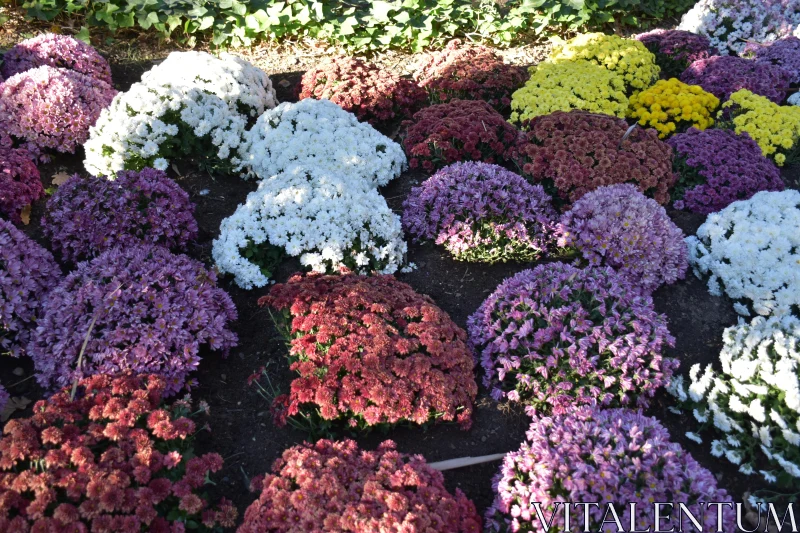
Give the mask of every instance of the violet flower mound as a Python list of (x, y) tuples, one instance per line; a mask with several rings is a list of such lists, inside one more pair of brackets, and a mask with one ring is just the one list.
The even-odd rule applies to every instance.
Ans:
[(428, 466), (422, 456), (399, 453), (391, 440), (386, 440), (374, 451), (362, 451), (353, 440), (334, 441), (320, 440), (314, 444), (306, 443), (285, 450), (281, 458), (275, 461), (271, 474), (252, 478), (251, 491), (260, 493), (258, 499), (248, 507), (237, 533), (295, 533), (318, 532), (356, 533), (377, 532), (420, 532), (481, 533), (482, 525), (474, 504), (457, 488), (454, 496), (447, 491), (442, 473)]
[(15, 45), (5, 53), (0, 71), (5, 78), (9, 78), (16, 74), (45, 65), (56, 68), (63, 68), (72, 70), (112, 85), (111, 69), (107, 61), (91, 46), (73, 37), (50, 33), (46, 33), (23, 41)]
[(481, 354), (481, 363), (485, 370), (484, 385), (490, 388), (492, 398), (523, 402), (530, 416), (571, 412), (578, 405), (596, 405), (606, 407), (638, 405), (644, 408), (659, 387), (667, 385), (678, 364), (678, 360), (662, 357), (664, 347), (675, 345), (667, 328), (666, 317), (655, 312), (651, 298), (642, 294), (632, 283), (609, 268), (590, 267), (583, 269), (561, 263), (547, 263), (504, 280), (467, 321), (470, 340)]
[(671, 284), (685, 277), (688, 266), (688, 252), (683, 233), (672, 221), (662, 206), (641, 194), (632, 184), (621, 184), (603, 187), (582, 196), (561, 219), (561, 236), (558, 243), (560, 247), (569, 247), (578, 249), (585, 260), (592, 266), (609, 266), (647, 293), (651, 293), (663, 284)]
[(31, 333), (42, 313), (43, 302), (48, 292), (60, 282), (62, 274), (51, 253), (20, 231), (10, 222), (0, 219), (0, 354), (7, 352), (14, 356), (24, 355), (24, 349), (29, 342)]
[(44, 196), (45, 192), (41, 182), (40, 174), (36, 165), (32, 160), (32, 156), (27, 150), (19, 148), (5, 148), (0, 145), (0, 213), (16, 223), (21, 222), (20, 215), (22, 209)]
[(778, 66), (782, 68), (788, 72), (790, 76), (790, 82), (794, 84), (800, 84), (800, 38), (793, 36), (790, 36), (765, 44), (754, 43), (747, 48), (753, 50), (756, 62), (770, 64)]
[(60, 186), (47, 204), (47, 213), (42, 220), (44, 234), (49, 238), (54, 250), (63, 260), (75, 262), (94, 257), (115, 246), (129, 246), (137, 244), (157, 244), (176, 251), (185, 251), (188, 243), (197, 237), (198, 227), (193, 215), (194, 207), (185, 191), (162, 171), (146, 168), (140, 171), (119, 171), (115, 181), (96, 177), (82, 178), (77, 174)]
[[(656, 419), (628, 409), (597, 410), (583, 407), (566, 414), (534, 419), (519, 450), (506, 454), (500, 471), (492, 481), (497, 495), (485, 515), (487, 532), (544, 532), (532, 502), (540, 502), (543, 517), (553, 517), (550, 531), (562, 531), (565, 527), (563, 502), (601, 502), (599, 506), (587, 506), (590, 531), (624, 531), (604, 524), (613, 524), (612, 514), (603, 522), (608, 505), (612, 503), (624, 530), (634, 523), (637, 530), (696, 531), (687, 513), (674, 512), (657, 526), (654, 522), (653, 502), (683, 502), (704, 531), (736, 531), (736, 517), (732, 506), (723, 506), (722, 521), (718, 530), (717, 507), (702, 504), (706, 502), (732, 502), (730, 495), (718, 486), (715, 477), (678, 444), (670, 441), (669, 433)], [(584, 524), (583, 507), (572, 507), (571, 524)], [(631, 503), (636, 503), (635, 514), (631, 516)]]
[(117, 92), (107, 83), (72, 70), (42, 66), (12, 76), (0, 85), (0, 125), (13, 137), (42, 149), (54, 149), (60, 152), (72, 153), (88, 139), (89, 128), (95, 124), (102, 110), (110, 104)]
[(655, 55), (657, 64), (661, 69), (661, 75), (663, 79), (677, 78), (695, 61), (708, 58), (719, 54), (718, 50), (710, 44), (709, 39), (705, 36), (682, 30), (671, 30), (657, 29), (646, 33), (640, 34), (634, 37), (644, 44), (649, 51)]
[[(38, 382), (44, 387), (52, 389), (69, 385), (77, 378), (101, 373), (116, 374), (127, 371), (157, 374), (166, 380), (168, 395), (180, 391), (186, 383), (187, 375), (198, 366), (200, 347), (207, 344), (211, 349), (226, 352), (237, 343), (237, 336), (228, 327), (237, 317), (236, 308), (227, 293), (216, 285), (216, 273), (208, 270), (199, 262), (184, 255), (174, 255), (161, 246), (143, 245), (110, 249), (90, 262), (83, 262), (48, 295), (41, 318), (29, 347), (29, 354), (33, 358)], [(79, 369), (77, 363), (85, 340), (86, 344)]]
[(10, 398), (10, 396), (4, 386), (0, 382), (0, 412), (2, 412), (6, 404)]
[(524, 178), (499, 166), (480, 162), (459, 162), (446, 167), (412, 190), (404, 204), (403, 225), (416, 241), (432, 240), (438, 245), (443, 245), (457, 260), (492, 263), (503, 261), (533, 261), (545, 253), (551, 244), (557, 216), (549, 196), (541, 186), (528, 183)]
[(778, 66), (770, 64), (732, 56), (716, 56), (695, 61), (680, 76), (681, 81), (690, 85), (699, 85), (706, 91), (712, 93), (722, 101), (727, 100), (732, 93), (742, 89), (746, 89), (779, 104), (785, 99), (790, 83), (790, 75), (788, 71)]
[(758, 144), (745, 132), (738, 134), (730, 130), (713, 129), (700, 131), (693, 128), (684, 133), (673, 136), (667, 142), (675, 151), (674, 166), (679, 179), (672, 193), (675, 208), (703, 214), (719, 211), (736, 201), (748, 199), (760, 191), (782, 191), (785, 187), (778, 168), (772, 161), (764, 156)]

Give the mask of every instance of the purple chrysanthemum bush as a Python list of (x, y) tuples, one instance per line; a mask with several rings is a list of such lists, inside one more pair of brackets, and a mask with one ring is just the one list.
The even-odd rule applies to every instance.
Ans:
[(649, 294), (663, 284), (671, 284), (684, 277), (688, 268), (688, 255), (683, 233), (671, 220), (663, 207), (653, 200), (646, 197), (629, 183), (601, 187), (581, 197), (561, 218), (559, 246), (577, 249), (586, 261), (592, 266), (610, 266), (636, 286)]
[(694, 61), (718, 55), (718, 51), (710, 43), (709, 39), (705, 36), (693, 33), (688, 31), (656, 29), (636, 36), (636, 39), (643, 43), (656, 58), (656, 63), (661, 69), (661, 75), (662, 79), (677, 78)]
[(0, 219), (0, 353), (7, 352), (14, 356), (22, 355), (31, 333), (42, 314), (42, 306), (47, 293), (60, 281), (62, 274), (52, 255), (9, 222)]
[(674, 166), (679, 179), (672, 193), (675, 208), (705, 214), (719, 211), (736, 201), (748, 199), (760, 191), (783, 191), (784, 184), (777, 166), (762, 154), (761, 148), (747, 133), (737, 134), (733, 131), (714, 129), (702, 131), (691, 129), (684, 133), (676, 135), (666, 141), (675, 151)]
[(4, 386), (0, 382), (0, 412), (2, 412), (6, 404), (10, 398), (10, 396)]
[[(116, 374), (127, 371), (159, 375), (165, 379), (169, 395), (178, 392), (187, 382), (188, 374), (198, 366), (200, 346), (206, 345), (225, 354), (237, 343), (237, 336), (228, 327), (238, 317), (233, 302), (224, 290), (216, 286), (216, 273), (207, 270), (201, 263), (184, 255), (174, 255), (161, 246), (141, 245), (119, 247), (108, 250), (90, 262), (82, 262), (48, 296), (41, 319), (29, 347), (29, 353), (34, 361), (39, 384), (50, 389), (69, 385), (77, 378), (103, 373)], [(78, 369), (78, 359), (85, 341), (85, 346)]]
[(47, 33), (23, 41), (15, 45), (5, 53), (0, 71), (5, 78), (9, 78), (16, 74), (42, 66), (46, 66), (69, 69), (112, 85), (111, 69), (107, 61), (91, 46), (71, 36)]
[(793, 36), (789, 36), (769, 43), (749, 43), (744, 52), (752, 54), (756, 62), (776, 65), (788, 71), (790, 75), (790, 79), (791, 83), (800, 84), (800, 38)]
[(94, 177), (82, 178), (77, 174), (60, 186), (47, 205), (47, 213), (42, 221), (44, 233), (49, 239), (55, 252), (64, 260), (73, 262), (94, 257), (116, 245), (129, 246), (141, 243), (157, 244), (176, 251), (185, 251), (188, 243), (197, 237), (198, 227), (193, 215), (194, 207), (185, 191), (162, 171), (146, 168), (140, 171), (119, 171), (115, 181)]
[[(674, 502), (675, 508), (656, 528), (662, 531), (696, 531), (687, 513), (678, 511), (678, 503), (682, 503), (705, 531), (736, 531), (732, 499), (724, 489), (718, 488), (715, 477), (679, 445), (670, 441), (669, 433), (656, 419), (628, 409), (597, 410), (583, 407), (571, 413), (534, 419), (519, 450), (507, 454), (493, 484), (497, 494), (493, 503), (486, 513), (486, 529), (491, 532), (545, 532), (533, 503), (538, 502), (546, 525), (552, 515), (552, 531), (565, 530), (564, 503), (572, 503), (570, 531), (647, 531), (654, 526), (654, 502)], [(583, 506), (575, 506), (575, 502), (601, 502), (587, 507), (589, 527), (585, 530)], [(718, 523), (717, 506), (706, 506), (707, 502), (731, 502), (730, 506), (721, 506), (722, 524)], [(606, 516), (608, 505), (612, 503), (620, 521), (615, 526), (611, 514)]]
[(776, 103), (780, 104), (784, 99), (790, 83), (790, 72), (776, 65), (758, 62), (734, 56), (715, 56), (707, 59), (701, 59), (694, 62), (681, 74), (680, 80), (690, 85), (699, 85), (706, 91), (712, 93), (722, 101), (727, 100), (732, 93), (745, 88), (756, 94), (763, 96)]
[(15, 222), (21, 222), (20, 215), (23, 208), (44, 196), (45, 192), (41, 182), (40, 174), (36, 165), (32, 159), (32, 155), (26, 150), (21, 148), (5, 148), (0, 145), (0, 213)]
[(655, 312), (651, 297), (642, 295), (632, 283), (609, 268), (590, 267), (583, 269), (560, 263), (548, 263), (519, 273), (501, 283), (467, 321), (470, 340), (481, 355), (481, 363), (485, 371), (484, 384), (490, 387), (492, 398), (523, 402), (529, 415), (570, 413), (579, 405), (616, 406), (646, 406), (657, 389), (668, 384), (679, 361), (662, 356), (663, 349), (675, 343), (667, 328), (666, 317)]
[(418, 241), (430, 240), (445, 247), (457, 260), (492, 263), (511, 260), (528, 261), (538, 259), (553, 243), (556, 215), (549, 196), (540, 185), (532, 185), (521, 176), (496, 165), (479, 162), (459, 162), (445, 167), (412, 191), (404, 204), (403, 223), (406, 230)]

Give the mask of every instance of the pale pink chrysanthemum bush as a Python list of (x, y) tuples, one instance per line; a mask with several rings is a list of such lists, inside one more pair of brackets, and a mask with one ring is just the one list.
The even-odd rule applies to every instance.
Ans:
[(71, 36), (50, 33), (46, 33), (23, 41), (15, 45), (4, 54), (0, 72), (4, 78), (9, 78), (16, 74), (45, 65), (56, 68), (63, 68), (72, 70), (112, 85), (111, 69), (107, 61), (91, 46)]

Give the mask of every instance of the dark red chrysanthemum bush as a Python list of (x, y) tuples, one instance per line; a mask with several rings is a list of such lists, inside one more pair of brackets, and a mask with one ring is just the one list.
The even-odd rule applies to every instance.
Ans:
[(234, 526), (238, 510), (224, 498), (213, 508), (200, 492), (209, 474), (221, 470), (223, 458), (215, 453), (195, 456), (192, 451), (192, 436), (197, 428), (192, 416), (192, 407), (188, 400), (181, 400), (166, 408), (160, 402), (166, 384), (156, 376), (124, 376), (112, 378), (102, 375), (80, 381), (73, 401), (70, 389), (65, 389), (47, 400), (37, 402), (32, 417), (15, 419), (7, 422), (0, 446), (0, 532), (21, 533), (30, 531), (118, 533), (205, 531)]
[(393, 441), (385, 441), (373, 452), (360, 450), (354, 440), (336, 441), (320, 440), (315, 444), (302, 444), (286, 450), (273, 466), (273, 473), (253, 479), (250, 489), (260, 493), (259, 498), (248, 507), (238, 533), (376, 532), (415, 533), (480, 533), (482, 525), (474, 504), (457, 488), (454, 496), (445, 489), (442, 473), (428, 466), (422, 456), (397, 453)]
[(284, 422), (287, 416), (301, 416), (312, 422), (341, 421), (353, 428), (363, 429), (380, 424), (392, 425), (406, 421), (423, 424), (433, 420), (456, 421), (466, 430), (471, 426), (472, 405), (478, 391), (473, 372), (474, 360), (466, 342), (466, 334), (429, 297), (418, 294), (409, 286), (388, 275), (368, 277), (349, 274), (336, 276), (310, 274), (292, 277), (288, 283), (276, 285), (258, 302), (283, 312), (282, 328), (290, 344), (290, 367), (300, 375), (292, 381), (289, 395), (276, 398), (277, 422)]

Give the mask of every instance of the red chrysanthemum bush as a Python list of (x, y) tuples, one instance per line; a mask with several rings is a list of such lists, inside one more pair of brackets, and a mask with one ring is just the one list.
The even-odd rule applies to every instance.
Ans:
[(468, 160), (492, 163), (500, 163), (508, 158), (510, 148), (516, 144), (519, 138), (519, 132), (485, 101), (456, 99), (447, 103), (435, 105), (425, 108), (416, 113), (411, 120), (403, 123), (407, 128), (403, 143), (411, 168), (421, 168), (426, 171), (430, 172), (455, 162)]
[(23, 148), (5, 148), (0, 145), (0, 214), (4, 215), (14, 222), (21, 222), (20, 215), (22, 209), (44, 196), (45, 192), (41, 182), (40, 174), (36, 165), (32, 159), (33, 155)]
[(191, 438), (197, 429), (192, 417), (192, 407), (188, 400), (181, 400), (166, 408), (160, 403), (165, 383), (158, 377), (129, 375), (116, 378), (100, 375), (82, 380), (77, 386), (74, 400), (70, 400), (71, 390), (67, 388), (47, 400), (37, 402), (32, 417), (11, 420), (7, 424), (0, 445), (0, 531), (11, 533), (34, 531), (90, 531), (97, 533), (181, 532), (186, 528), (201, 531), (213, 530), (216, 526), (233, 527), (238, 512), (231, 503), (223, 499), (214, 507), (199, 493), (210, 473), (222, 469), (223, 459), (214, 453), (194, 457)]
[(523, 67), (505, 64), (500, 56), (493, 49), (477, 44), (466, 44), (454, 39), (442, 50), (432, 52), (423, 56), (417, 65), (413, 76), (420, 86), (427, 90), (433, 103), (445, 103), (454, 99), (483, 100), (499, 111), (507, 109), (511, 101), (511, 94), (529, 78), (529, 72)]
[(368, 277), (349, 274), (338, 276), (310, 274), (293, 276), (286, 284), (275, 285), (268, 295), (259, 300), (259, 305), (268, 305), (280, 311), (278, 321), (290, 344), (290, 368), (300, 375), (292, 381), (290, 393), (275, 399), (276, 422), (283, 423), (289, 417), (302, 416), (315, 427), (327, 427), (333, 420), (358, 429), (409, 422), (424, 424), (433, 420), (456, 421), (466, 430), (471, 426), (472, 405), (478, 391), (473, 372), (474, 359), (467, 345), (466, 334), (428, 297), (417, 293), (408, 285), (386, 275)]
[(669, 202), (669, 190), (678, 180), (672, 169), (672, 148), (659, 139), (656, 130), (637, 127), (625, 138), (629, 125), (623, 120), (615, 117), (574, 110), (569, 112), (557, 112), (535, 118), (523, 125), (525, 138), (513, 149), (511, 157), (523, 175), (537, 183), (541, 183), (555, 199), (567, 203), (575, 202), (585, 194), (602, 186), (631, 182), (641, 192), (662, 204)]
[(409, 117), (422, 106), (427, 98), (426, 93), (414, 81), (401, 78), (378, 66), (358, 59), (345, 57), (333, 59), (307, 71), (301, 79), (299, 89), (299, 99), (309, 98), (328, 99), (345, 110), (356, 115), (359, 121), (369, 122), (373, 125), (399, 117)]
[(454, 496), (445, 489), (442, 473), (428, 466), (422, 456), (398, 453), (392, 441), (386, 440), (373, 452), (360, 450), (353, 440), (339, 441), (320, 440), (315, 444), (307, 443), (290, 448), (275, 462), (272, 474), (252, 479), (251, 490), (260, 493), (259, 498), (248, 507), (238, 533), (378, 532), (417, 533), (480, 533), (482, 525), (474, 504), (457, 488)]

